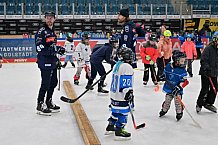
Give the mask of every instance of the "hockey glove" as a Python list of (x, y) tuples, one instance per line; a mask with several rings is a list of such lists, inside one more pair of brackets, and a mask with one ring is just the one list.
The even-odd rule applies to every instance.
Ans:
[(146, 55), (146, 60), (149, 60), (147, 61), (151, 60), (151, 57), (149, 55)]
[(133, 97), (133, 90), (131, 90), (133, 89), (129, 90), (126, 94), (124, 99), (127, 101), (131, 101)]
[(173, 97), (174, 96), (177, 96), (178, 92), (182, 89), (181, 86), (175, 86), (172, 92)]
[(61, 55), (63, 55), (65, 52), (65, 48), (60, 46), (56, 46), (57, 48), (57, 53)]
[(150, 65), (153, 65), (154, 63), (154, 61), (152, 59), (150, 62)]

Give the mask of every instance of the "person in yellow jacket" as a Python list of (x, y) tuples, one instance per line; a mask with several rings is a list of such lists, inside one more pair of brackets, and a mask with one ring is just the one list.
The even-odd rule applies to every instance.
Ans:
[(172, 51), (172, 43), (170, 38), (172, 35), (171, 31), (167, 30), (165, 30), (163, 34), (164, 36), (165, 37), (161, 37), (159, 42), (158, 43), (158, 55), (159, 55), (156, 62), (157, 64), (158, 69), (157, 74), (157, 81), (165, 81), (161, 79), (161, 77), (163, 73), (165, 66), (171, 61)]

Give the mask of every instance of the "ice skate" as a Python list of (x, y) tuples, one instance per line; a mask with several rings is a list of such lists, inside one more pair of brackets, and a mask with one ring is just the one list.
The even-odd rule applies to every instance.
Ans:
[(92, 85), (87, 84), (88, 85), (84, 88), (86, 89), (93, 90), (94, 88), (90, 86)]
[(107, 125), (105, 135), (109, 135), (114, 133), (115, 129), (115, 126), (113, 125), (108, 124), (108, 127)]
[(102, 88), (98, 88), (98, 93), (101, 94), (108, 94), (110, 92), (106, 90), (105, 90), (101, 87)]
[(159, 113), (159, 117), (165, 116), (164, 115), (168, 112), (163, 111), (163, 108)]
[(177, 113), (176, 116), (177, 121), (179, 121), (183, 116), (183, 112), (181, 113)]
[(79, 85), (79, 81), (78, 80), (74, 80), (74, 84), (77, 85)]
[(37, 114), (41, 115), (50, 116), (51, 116), (51, 111), (47, 106), (46, 104), (41, 101), (41, 103), (40, 101), (37, 105), (37, 109), (36, 107), (37, 111)]
[(147, 81), (144, 81), (143, 84), (144, 85), (146, 86), (147, 85)]
[(197, 113), (201, 112), (202, 107), (201, 107), (198, 105), (196, 105), (196, 111)]
[(155, 81), (153, 82), (155, 86), (159, 84), (157, 83), (159, 82)]
[(49, 110), (50, 108), (51, 112), (52, 113), (56, 113), (60, 112), (60, 107), (54, 104), (52, 100), (50, 98), (49, 101), (46, 102), (46, 104)]
[(121, 128), (115, 131), (115, 139), (116, 141), (123, 140), (130, 140), (131, 138), (131, 133), (128, 133), (128, 132), (123, 129), (125, 128)]
[(210, 111), (215, 112), (213, 113), (217, 113), (217, 109), (214, 105), (210, 104), (206, 104), (205, 106), (204, 104), (204, 108), (209, 110)]

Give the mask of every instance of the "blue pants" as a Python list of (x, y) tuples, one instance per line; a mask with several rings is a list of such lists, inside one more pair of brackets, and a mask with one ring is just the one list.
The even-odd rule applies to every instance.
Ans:
[(64, 62), (66, 62), (70, 61), (72, 64), (73, 60), (72, 55), (66, 55)]
[(112, 112), (111, 117), (108, 119), (109, 123), (109, 124), (117, 126), (116, 127), (116, 129), (118, 129), (122, 128), (126, 125), (128, 117), (128, 115), (125, 115), (120, 113), (116, 113)]

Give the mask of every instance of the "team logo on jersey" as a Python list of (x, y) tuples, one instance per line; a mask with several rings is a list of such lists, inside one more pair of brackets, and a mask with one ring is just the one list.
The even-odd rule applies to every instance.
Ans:
[(54, 42), (55, 41), (55, 37), (48, 37), (50, 38), (46, 38), (46, 42)]

